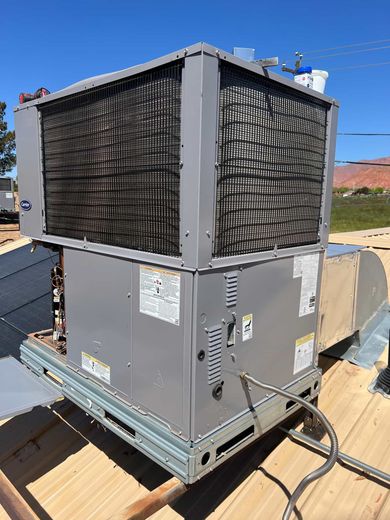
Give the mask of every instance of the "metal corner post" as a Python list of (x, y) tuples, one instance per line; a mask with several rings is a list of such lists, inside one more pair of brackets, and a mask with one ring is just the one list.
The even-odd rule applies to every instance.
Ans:
[(183, 74), (182, 119), (182, 140), (181, 201), (181, 233), (182, 255), (184, 266), (195, 268), (208, 268), (212, 257), (212, 251), (214, 220), (216, 161), (217, 112), (218, 102), (218, 77), (219, 61), (217, 57), (202, 52), (196, 55), (186, 58)]
[(326, 152), (323, 190), (324, 194), (321, 212), (321, 242), (324, 247), (327, 247), (330, 227), (330, 221), (332, 201), (332, 194), (333, 178), (335, 155), (337, 129), (338, 111), (338, 105), (332, 104), (328, 113), (327, 127)]

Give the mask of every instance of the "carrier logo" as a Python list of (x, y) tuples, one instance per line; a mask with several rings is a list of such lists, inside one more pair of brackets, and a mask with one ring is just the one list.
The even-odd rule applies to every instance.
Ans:
[(32, 207), (32, 203), (28, 200), (23, 200), (20, 202), (20, 206), (22, 210), (26, 211), (30, 211)]

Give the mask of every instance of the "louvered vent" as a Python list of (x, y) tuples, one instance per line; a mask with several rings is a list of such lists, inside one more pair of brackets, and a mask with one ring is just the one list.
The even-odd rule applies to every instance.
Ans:
[(208, 384), (213, 384), (220, 381), (221, 373), (221, 358), (222, 336), (222, 326), (215, 326), (208, 329)]
[(238, 279), (238, 271), (233, 271), (225, 274), (226, 284), (226, 306), (229, 307), (236, 305), (237, 301)]

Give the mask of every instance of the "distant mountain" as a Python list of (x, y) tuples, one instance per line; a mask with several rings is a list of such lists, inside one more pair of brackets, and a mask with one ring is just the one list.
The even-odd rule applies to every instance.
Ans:
[(383, 158), (364, 160), (358, 162), (369, 162), (383, 164), (389, 164), (389, 167), (373, 166), (367, 165), (353, 165), (339, 166), (335, 167), (333, 186), (338, 187), (358, 188), (365, 186), (370, 188), (379, 187), (390, 189), (390, 157), (385, 157)]

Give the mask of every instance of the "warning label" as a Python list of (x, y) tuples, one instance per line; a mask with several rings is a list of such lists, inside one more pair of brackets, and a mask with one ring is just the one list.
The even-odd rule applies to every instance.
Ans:
[(302, 277), (299, 313), (299, 317), (301, 317), (315, 312), (316, 298), (319, 261), (319, 253), (314, 253), (314, 254), (294, 256), (294, 261), (293, 278)]
[(82, 368), (110, 385), (110, 366), (103, 363), (97, 359), (86, 353), (82, 351)]
[(140, 266), (140, 312), (179, 326), (180, 324), (180, 287), (181, 277), (180, 273), (144, 266)]
[(242, 341), (246, 341), (252, 339), (253, 335), (253, 314), (249, 314), (242, 317)]
[(315, 334), (313, 332), (309, 334), (296, 340), (295, 345), (294, 373), (295, 374), (308, 367), (313, 363), (314, 344), (314, 340)]

